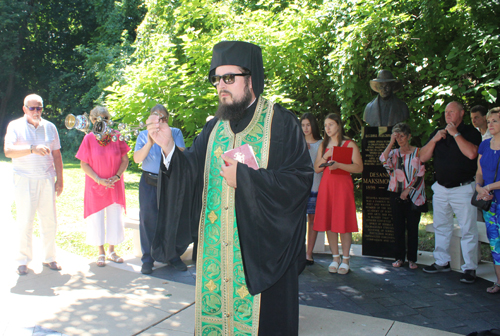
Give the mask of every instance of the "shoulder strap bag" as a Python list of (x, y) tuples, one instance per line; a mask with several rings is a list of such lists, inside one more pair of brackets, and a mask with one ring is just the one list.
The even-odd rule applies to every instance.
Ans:
[[(481, 199), (477, 201), (477, 197), (478, 193), (476, 189), (474, 189), (474, 193), (471, 199), (471, 204), (482, 210), (487, 211), (489, 211), (492, 203), (492, 199), (487, 201)], [(500, 156), (497, 162), (497, 164), (495, 172), (495, 176), (493, 182), (493, 183), (496, 182), (497, 175), (498, 169), (500, 162)]]

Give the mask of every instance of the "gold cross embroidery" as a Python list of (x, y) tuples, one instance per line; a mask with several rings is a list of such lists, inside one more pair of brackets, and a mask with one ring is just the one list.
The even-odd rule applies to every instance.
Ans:
[(246, 285), (245, 287), (244, 285), (240, 287), (237, 291), (238, 294), (242, 299), (248, 295), (249, 293), (246, 287)]
[(204, 286), (211, 292), (213, 292), (217, 287), (213, 280), (211, 280)]

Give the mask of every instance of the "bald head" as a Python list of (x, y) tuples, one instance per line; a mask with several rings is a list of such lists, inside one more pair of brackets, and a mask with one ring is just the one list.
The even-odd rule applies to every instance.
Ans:
[(445, 112), (445, 119), (447, 124), (453, 123), (456, 127), (457, 126), (462, 122), (464, 115), (464, 109), (462, 104), (458, 102), (454, 101), (449, 103), (446, 107)]
[(460, 103), (456, 101), (454, 101), (450, 102), (447, 106), (448, 107), (450, 106), (454, 106), (460, 110), (462, 110), (463, 112), (464, 108), (463, 105)]

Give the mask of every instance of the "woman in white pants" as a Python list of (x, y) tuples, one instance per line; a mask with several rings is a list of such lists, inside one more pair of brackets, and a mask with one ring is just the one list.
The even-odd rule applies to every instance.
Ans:
[[(89, 132), (83, 140), (76, 157), (81, 160), (81, 167), (86, 174), (84, 202), (84, 216), (87, 220), (87, 243), (98, 247), (98, 253), (97, 266), (104, 267), (106, 259), (119, 263), (124, 261), (114, 250), (114, 246), (124, 241), (124, 230), (122, 212), (126, 208), (124, 183), (122, 176), (128, 165), (128, 158), (127, 153), (131, 148), (123, 141), (112, 142), (110, 134), (101, 137)], [(106, 108), (98, 106), (89, 113), (92, 123), (96, 122), (99, 116), (105, 121), (110, 119), (110, 115)], [(107, 257), (104, 248), (105, 243), (109, 244)]]

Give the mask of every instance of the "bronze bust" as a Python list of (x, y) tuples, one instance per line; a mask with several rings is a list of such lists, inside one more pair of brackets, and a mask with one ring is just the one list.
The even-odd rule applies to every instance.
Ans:
[(378, 74), (377, 78), (370, 81), (371, 89), (380, 94), (375, 99), (368, 103), (365, 109), (363, 120), (371, 126), (392, 126), (409, 118), (409, 110), (407, 105), (394, 94), (402, 88), (401, 82), (396, 79), (390, 71), (386, 70), (381, 70)]

